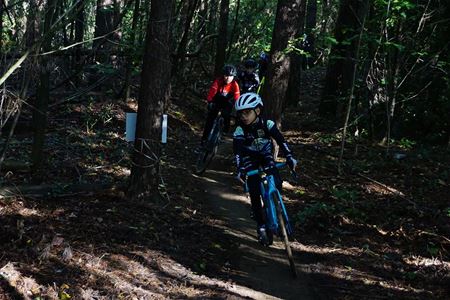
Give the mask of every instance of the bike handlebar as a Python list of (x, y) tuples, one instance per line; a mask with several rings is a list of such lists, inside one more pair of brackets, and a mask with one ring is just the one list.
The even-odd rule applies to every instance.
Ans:
[[(274, 166), (268, 166), (268, 167), (256, 169), (257, 170), (252, 170), (246, 173), (247, 177), (250, 176), (263, 173), (264, 172), (274, 167)], [(284, 162), (278, 162), (280, 163), (276, 163), (275, 166), (277, 169), (282, 168), (286, 166), (288, 164)], [(296, 183), (298, 180), (298, 176), (295, 170), (291, 170), (291, 173), (292, 177)], [(245, 180), (244, 187), (244, 192), (248, 192), (248, 188), (247, 183)]]
[[(256, 169), (257, 170), (252, 170), (246, 173), (248, 177), (249, 176), (256, 175), (256, 174), (260, 174), (274, 167), (272, 166), (268, 166), (268, 167)], [(287, 165), (286, 164), (285, 162), (278, 162), (280, 163), (276, 163), (275, 166), (277, 168), (281, 168)]]

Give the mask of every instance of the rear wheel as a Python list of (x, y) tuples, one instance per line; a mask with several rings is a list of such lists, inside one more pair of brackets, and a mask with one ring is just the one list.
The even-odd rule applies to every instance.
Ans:
[(293, 277), (297, 277), (297, 272), (290, 245), (288, 237), (286, 228), (285, 219), (284, 219), (281, 206), (279, 197), (280, 196), (276, 193), (273, 194), (273, 199), (275, 203), (278, 221), (280, 226), (281, 239), (283, 240), (287, 254), (289, 262), (290, 267)]

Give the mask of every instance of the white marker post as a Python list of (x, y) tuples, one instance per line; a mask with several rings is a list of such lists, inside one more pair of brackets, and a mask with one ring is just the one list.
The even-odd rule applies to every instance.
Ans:
[(167, 134), (168, 118), (167, 114), (163, 114), (162, 117), (162, 131), (161, 140), (162, 144), (166, 144), (167, 142)]
[(126, 113), (126, 141), (128, 142), (132, 142), (135, 140), (136, 122), (137, 117), (137, 113)]

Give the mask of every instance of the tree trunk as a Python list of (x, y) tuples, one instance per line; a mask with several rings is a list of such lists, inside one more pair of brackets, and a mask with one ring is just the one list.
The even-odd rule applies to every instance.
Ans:
[(226, 55), (226, 59), (228, 60), (230, 56), (232, 49), (233, 49), (232, 44), (234, 35), (236, 30), (238, 19), (240, 8), (240, 0), (237, 0), (235, 16), (229, 39), (228, 50)]
[(315, 39), (314, 30), (317, 24), (317, 0), (308, 0), (306, 11), (305, 30), (307, 40), (305, 44), (307, 49), (305, 49), (311, 56), (306, 59), (304, 64), (306, 69), (307, 68), (311, 67), (314, 59), (314, 55)]
[(196, 42), (198, 43), (208, 34), (207, 27), (208, 7), (208, 1), (206, 0), (200, 0), (200, 5), (198, 14), (197, 27), (196, 25), (197, 31)]
[[(33, 166), (33, 182), (41, 182), (43, 175), (43, 167), (45, 160), (44, 152), (45, 136), (47, 121), (48, 106), (50, 86), (50, 69), (48, 57), (42, 56), (39, 61), (40, 72), (35, 105), (33, 112), (33, 125), (34, 131), (31, 158)], [(49, 31), (56, 18), (55, 14), (56, 10), (57, 0), (49, 0), (45, 8), (44, 28), (42, 34), (43, 38)], [(51, 48), (51, 38), (47, 37), (43, 42), (42, 51), (47, 53)]]
[(84, 38), (85, 18), (84, 14), (85, 4), (84, 0), (79, 0), (81, 1), (73, 0), (78, 2), (76, 2), (76, 18), (74, 23), (75, 31), (74, 36), (75, 34), (75, 43), (80, 43), (80, 44), (75, 47), (75, 51), (73, 64), (74, 68), (74, 73), (77, 74), (75, 81), (78, 86), (80, 79), (79, 73), (80, 74), (83, 66), (82, 57), (82, 53), (83, 45), (81, 44)]
[(176, 74), (177, 69), (181, 71), (183, 70), (184, 60), (184, 56), (186, 52), (186, 49), (188, 41), (189, 33), (193, 17), (198, 4), (198, 0), (188, 0), (187, 16), (185, 20), (184, 29), (179, 45), (178, 45), (174, 61), (172, 68), (172, 75)]
[(123, 94), (125, 102), (130, 96), (130, 84), (133, 67), (133, 56), (132, 54), (135, 48), (137, 47), (136, 42), (136, 32), (139, 20), (139, 18), (140, 0), (134, 0), (134, 5), (132, 25), (132, 29), (130, 35), (130, 45), (133, 49), (130, 51), (128, 51), (126, 70), (125, 79), (123, 90)]
[(268, 67), (266, 78), (266, 82), (263, 86), (262, 91), (262, 98), (264, 102), (264, 109), (267, 117), (274, 120), (281, 127), (281, 116), (286, 94), (289, 78), (291, 60), (289, 54), (285, 54), (289, 44), (295, 37), (298, 31), (298, 20), (301, 0), (278, 0), (277, 10), (271, 44), (270, 57), (271, 60)]
[(227, 29), (229, 13), (229, 0), (221, 0), (220, 11), (219, 27), (218, 32), (219, 35), (217, 39), (216, 52), (215, 63), (214, 74), (217, 76), (221, 74), (221, 71), (225, 62), (226, 51), (227, 43), (227, 33), (228, 35)]
[(150, 17), (147, 29), (146, 43), (141, 78), (141, 84), (138, 102), (138, 109), (136, 133), (136, 140), (134, 146), (133, 164), (129, 189), (129, 195), (131, 199), (148, 199), (155, 200), (160, 198), (158, 188), (160, 181), (160, 167), (161, 147), (160, 143), (161, 129), (161, 117), (167, 107), (170, 94), (170, 47), (169, 40), (172, 17), (172, 0), (165, 1), (152, 1)]
[(3, 35), (3, 8), (6, 7), (4, 0), (0, 0), (0, 53), (3, 45), (2, 39)]
[(96, 60), (102, 63), (107, 63), (109, 60), (109, 54), (113, 45), (105, 40), (112, 39), (110, 33), (114, 30), (113, 26), (114, 22), (114, 0), (97, 0), (97, 5), (95, 21), (95, 30), (94, 37), (97, 38), (93, 43), (93, 49), (97, 52), (96, 56)]
[(217, 31), (216, 30), (217, 24), (216, 25), (218, 6), (219, 2), (218, 1), (220, 0), (212, 0), (207, 2), (209, 2), (209, 10), (207, 28), (207, 33), (210, 34)]
[[(286, 93), (286, 106), (290, 106), (293, 107), (297, 105), (302, 88), (301, 83), (301, 79), (302, 63), (304, 59), (305, 59), (301, 53), (295, 51), (290, 53), (291, 61), (291, 65), (288, 85)], [(301, 49), (301, 43), (300, 39), (304, 32), (305, 14), (306, 0), (301, 0), (300, 5), (298, 21), (298, 31), (296, 35), (296, 48)]]
[(339, 10), (334, 36), (337, 42), (332, 48), (327, 70), (324, 89), (319, 108), (319, 114), (324, 117), (332, 117), (343, 121), (343, 108), (351, 87), (353, 70), (355, 67), (357, 58), (356, 51), (359, 36), (358, 34), (362, 25), (361, 21), (367, 13), (368, 7), (368, 0), (342, 0)]

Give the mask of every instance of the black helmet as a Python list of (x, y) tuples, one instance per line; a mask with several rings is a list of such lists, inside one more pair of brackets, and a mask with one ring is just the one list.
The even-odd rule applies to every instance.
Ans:
[(251, 59), (247, 59), (244, 63), (244, 67), (246, 68), (255, 69), (258, 67), (258, 63), (253, 59), (249, 58)]
[(236, 68), (232, 65), (225, 65), (223, 68), (223, 75), (226, 76), (237, 76), (237, 72)]

